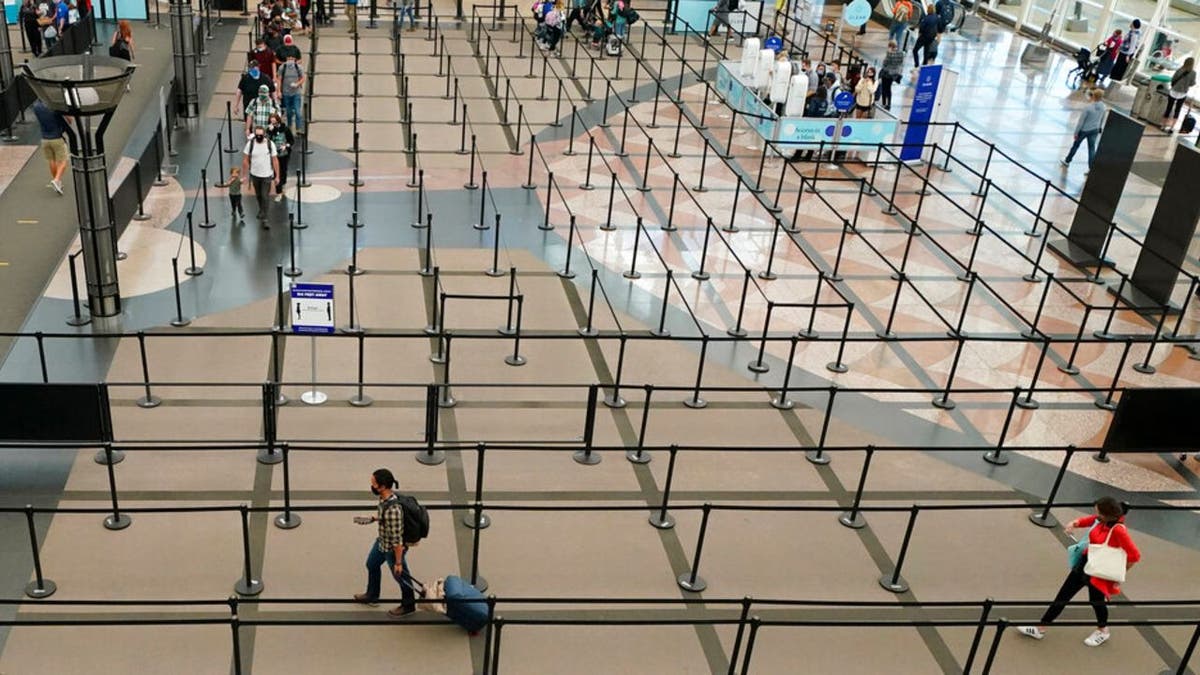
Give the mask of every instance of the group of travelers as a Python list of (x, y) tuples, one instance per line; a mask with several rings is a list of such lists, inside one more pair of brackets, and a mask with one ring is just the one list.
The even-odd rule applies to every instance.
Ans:
[(18, 19), (32, 53), (35, 57), (51, 50), (63, 34), (67, 28), (79, 22), (90, 9), (90, 0), (24, 0), (18, 11)]
[(541, 49), (558, 54), (559, 43), (563, 35), (570, 32), (573, 25), (578, 24), (582, 35), (594, 50), (605, 44), (610, 54), (619, 53), (620, 45), (626, 38), (629, 27), (639, 20), (639, 16), (632, 6), (632, 0), (535, 0), (531, 7), (531, 12), (538, 24), (534, 34), (536, 42)]
[(288, 21), (277, 21), (288, 13), (288, 5), (282, 0), (263, 2), (259, 12), (270, 17), (263, 22), (267, 27), (248, 55), (246, 68), (239, 81), (236, 108), (241, 111), (246, 139), (241, 166), (232, 167), (227, 181), (231, 210), (238, 223), (244, 222), (245, 213), (241, 198), (243, 182), (250, 182), (256, 199), (258, 223), (265, 229), (269, 227), (268, 217), (271, 200), (281, 201), (288, 178), (288, 166), (296, 141), (296, 135), (306, 133), (303, 105), (307, 73), (302, 61), (302, 54), (293, 37), (293, 28)]

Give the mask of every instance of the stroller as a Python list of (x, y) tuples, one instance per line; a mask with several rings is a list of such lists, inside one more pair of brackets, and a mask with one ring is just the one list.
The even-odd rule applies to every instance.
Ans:
[(1085, 83), (1094, 84), (1098, 78), (1098, 69), (1100, 60), (1096, 53), (1101, 49), (1091, 50), (1081, 47), (1076, 54), (1076, 67), (1068, 73), (1066, 82), (1069, 89), (1075, 90)]

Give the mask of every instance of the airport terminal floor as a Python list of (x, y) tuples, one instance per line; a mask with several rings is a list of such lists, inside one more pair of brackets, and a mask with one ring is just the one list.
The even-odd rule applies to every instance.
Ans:
[[(0, 446), (0, 675), (84, 671), (109, 673), (1200, 673), (1200, 460), (1193, 425), (1175, 403), (1200, 386), (1200, 242), (1174, 242), (1185, 249), (1163, 303), (1122, 297), (1145, 245), (1175, 152), (1193, 152), (1194, 135), (1145, 128), (1113, 211), (1099, 264), (1072, 265), (1057, 248), (1086, 201), (1086, 152), (1062, 165), (1087, 94), (1068, 86), (1073, 56), (1053, 52), (1045, 64), (1022, 65), (1028, 39), (986, 19), (980, 27), (944, 35), (936, 60), (958, 76), (923, 138), (905, 136), (918, 78), (908, 55), (890, 113), (878, 109), (870, 123), (890, 124), (888, 141), (821, 145), (810, 158), (788, 162), (797, 146), (763, 141), (771, 114), (739, 86), (743, 40), (666, 22), (666, 3), (646, 0), (616, 56), (577, 33), (544, 50), (527, 6), (465, 5), (462, 20), (449, 0), (421, 7), (415, 29), (358, 5), (356, 34), (339, 3), (331, 22), (294, 38), (307, 74), (286, 183), (261, 214), (249, 183), (236, 219), (227, 196), (246, 144), (237, 91), (257, 27), (238, 11), (199, 13), (199, 116), (158, 121), (170, 103), (173, 62), (167, 3), (159, 23), (135, 21), (138, 71), (109, 131), (109, 174), (140, 176), (148, 137), (155, 149), (137, 216), (125, 223), (118, 247), (122, 313), (76, 327), (73, 289), (83, 288), (73, 188), (61, 197), (48, 189), (35, 122), (0, 150), (0, 383), (100, 383), (109, 438)], [(448, 620), (435, 602), (397, 619), (387, 613), (401, 600), (386, 573), (378, 607), (357, 603), (377, 531), (371, 473), (381, 466), (430, 511), (430, 535), (406, 552), (414, 577), (428, 584), (454, 574), (487, 595), (487, 625), (472, 634)], [(1095, 648), (1083, 643), (1097, 626), (1085, 592), (1035, 641), (1016, 629), (1036, 624), (1069, 572), (1067, 524), (1093, 512), (1093, 502), (1111, 496), (1128, 507), (1125, 524), (1142, 557), (1109, 602), (1111, 640)], [(880, 65), (887, 27), (826, 33), (769, 9), (757, 37), (779, 32), (786, 50), (838, 66)], [(1134, 86), (1114, 83), (1102, 100), (1128, 113)], [(1190, 447), (1162, 446), (1191, 423)], [(831, 140), (859, 120), (827, 121)], [(326, 305), (295, 302), (295, 283)]]

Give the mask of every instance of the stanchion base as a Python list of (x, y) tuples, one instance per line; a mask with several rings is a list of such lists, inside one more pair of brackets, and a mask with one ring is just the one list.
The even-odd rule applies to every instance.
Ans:
[(418, 270), (417, 274), (422, 277), (432, 277), (433, 273), (432, 269), (426, 268)]
[(504, 276), (508, 273), (498, 269), (493, 268), (486, 270), (483, 272), (486, 276), (494, 278)]
[(365, 221), (359, 220), (351, 220), (346, 223), (347, 227), (356, 229), (361, 228), (365, 225)]
[(1109, 463), (1111, 460), (1107, 453), (1102, 451), (1097, 453), (1092, 456), (1093, 460), (1102, 463)]
[(1057, 366), (1058, 370), (1066, 374), (1071, 375), (1078, 375), (1080, 372), (1079, 368), (1073, 365), (1067, 366)]
[(297, 277), (303, 274), (302, 270), (299, 268), (292, 267), (288, 267), (283, 270), (283, 275), (290, 277)]
[[(710, 279), (710, 274), (707, 272), (701, 271), (691, 273), (692, 278), (699, 281), (706, 281)], [(673, 231), (676, 229), (671, 227), (671, 230), (667, 230), (667, 228), (663, 228), (664, 231)]]
[(599, 464), (602, 458), (600, 454), (591, 452), (588, 450), (578, 450), (573, 453), (573, 460), (577, 463), (589, 466)]
[(1035, 274), (1026, 274), (1021, 277), (1024, 281), (1032, 283), (1038, 283), (1042, 279)]
[(102, 525), (107, 529), (113, 531), (117, 531), (122, 530), (130, 526), (132, 522), (131, 518), (126, 514), (122, 513), (118, 515), (110, 515), (105, 518)]
[(844, 526), (853, 529), (860, 529), (866, 526), (866, 521), (861, 512), (852, 513), (848, 512), (841, 515), (838, 520)]
[(670, 337), (671, 333), (668, 329), (661, 329), (655, 328), (649, 330), (648, 333), (654, 337), (663, 338)]
[(187, 267), (184, 271), (185, 274), (189, 276), (198, 276), (203, 274), (204, 272), (203, 268), (197, 267)]
[(1093, 332), (1093, 336), (1101, 340), (1109, 341), (1116, 340), (1117, 336), (1114, 334), (1106, 332), (1102, 330), (1096, 330)]
[(188, 318), (177, 317), (169, 322), (171, 326), (176, 327), (184, 327), (190, 325), (192, 319)]
[(745, 329), (730, 328), (732, 329), (726, 329), (726, 333), (732, 337), (743, 338), (747, 337), (748, 333)]
[(595, 189), (594, 185), (587, 183), (578, 185), (578, 189), (586, 191), (590, 191)]
[(653, 188), (644, 185), (636, 186), (636, 190), (640, 192), (645, 193), (652, 191)]
[(826, 364), (826, 368), (831, 372), (838, 373), (843, 373), (848, 372), (849, 368), (845, 364), (838, 362), (831, 362)]
[(206, 229), (214, 228), (216, 225), (216, 223), (211, 221), (202, 221), (196, 225), (201, 228)]
[(91, 323), (91, 319), (90, 316), (79, 315), (81, 316), (69, 315), (65, 321), (68, 325), (77, 327)]
[(525, 365), (527, 361), (524, 356), (517, 355), (509, 355), (505, 357), (504, 361), (507, 365), (516, 367)]
[(626, 405), (626, 401), (619, 396), (610, 396), (602, 399), (603, 404), (610, 408), (624, 408)]
[(42, 599), (53, 595), (57, 589), (57, 585), (52, 581), (47, 579), (43, 579), (41, 588), (39, 588), (36, 581), (28, 583), (25, 587), (24, 591), (27, 597), (37, 599)]
[(998, 466), (1006, 466), (1009, 462), (1008, 458), (999, 452), (989, 452), (982, 455), (982, 459), (990, 464)]
[(259, 580), (252, 580), (240, 579), (234, 586), (234, 590), (238, 595), (247, 596), (256, 596), (262, 593), (264, 589), (264, 584)]
[[(533, 190), (537, 188), (537, 185), (532, 183), (524, 183), (520, 186), (524, 189), (529, 190)], [(455, 152), (458, 154), (467, 154), (466, 150), (460, 153)]]
[(436, 466), (445, 462), (445, 453), (440, 450), (423, 450), (415, 453), (415, 458), (417, 462), (427, 466)]
[[(125, 458), (126, 454), (124, 451), (115, 449), (111, 451), (111, 462), (113, 465), (121, 463)], [(109, 454), (102, 450), (96, 453), (93, 458), (94, 462), (101, 465), (107, 465), (109, 462)]]
[(1018, 407), (1027, 410), (1035, 410), (1039, 408), (1040, 404), (1036, 400), (1029, 398), (1022, 399), (1018, 398), (1014, 404)]
[(364, 333), (364, 329), (359, 325), (347, 325), (340, 328), (340, 331), (345, 334), (352, 334), (356, 335)]
[(1020, 335), (1024, 338), (1030, 340), (1038, 340), (1040, 334), (1030, 329), (1025, 329), (1020, 331)]
[(293, 529), (299, 526), (303, 522), (299, 514), (292, 512), (279, 514), (274, 520), (274, 523), (277, 528), (287, 530)]
[(132, 215), (132, 220), (136, 221), (141, 222), (149, 220), (152, 216), (144, 213), (136, 213), (133, 217)]
[(703, 193), (709, 191), (709, 189), (705, 187), (697, 185), (698, 186), (693, 186), (692, 191), (694, 192)]
[(438, 400), (437, 404), (439, 408), (454, 408), (457, 402), (453, 397), (447, 396)]
[(350, 406), (357, 407), (367, 407), (373, 404), (373, 398), (368, 395), (360, 394), (347, 399)]
[(428, 226), (426, 223), (419, 221), (415, 221), (410, 224), (412, 228), (417, 229), (422, 229)]
[(572, 279), (576, 277), (575, 272), (563, 269), (556, 272), (557, 276), (564, 279)]
[(802, 339), (809, 340), (815, 339), (819, 337), (819, 333), (817, 331), (806, 328), (797, 331), (797, 337)]
[(544, 232), (549, 232), (555, 230), (554, 225), (547, 223), (542, 224), (538, 225), (537, 229)]
[(708, 405), (707, 401), (694, 395), (691, 399), (685, 399), (682, 404), (692, 409), (705, 409)]
[[(826, 274), (826, 280), (833, 282), (840, 282), (845, 279), (839, 274)], [(798, 232), (792, 232), (794, 234)]]
[(805, 452), (805, 456), (806, 460), (815, 465), (828, 465), (831, 461), (831, 456), (823, 453), (823, 451), (817, 450), (810, 450)]
[(438, 364), (444, 364), (446, 361), (444, 354), (439, 352), (430, 355), (429, 359), (431, 363)]
[(489, 527), (491, 523), (490, 517), (485, 513), (480, 513), (478, 521), (474, 518), (475, 514), (473, 513), (463, 517), (462, 522), (465, 527), (472, 529), (485, 529)]
[(631, 463), (638, 464), (647, 464), (651, 462), (652, 457), (649, 453), (644, 451), (631, 450), (626, 452), (625, 458)]
[(696, 593), (703, 592), (707, 587), (706, 581), (698, 575), (693, 578), (690, 573), (686, 573), (678, 577), (677, 582), (680, 588), (686, 591)]
[(779, 410), (790, 410), (794, 408), (794, 402), (789, 399), (780, 399), (779, 397), (771, 398), (770, 405)]
[(765, 280), (774, 280), (778, 277), (776, 274), (770, 271), (764, 271), (757, 274), (758, 278)]
[(633, 271), (627, 271), (622, 274), (624, 278), (632, 280), (641, 279), (641, 273), (635, 270)]
[(497, 327), (497, 333), (504, 336), (515, 336), (516, 332), (515, 328), (511, 328), (507, 326)]
[(309, 405), (320, 405), (326, 402), (329, 399), (325, 393), (315, 390), (309, 390), (301, 394), (300, 399), (303, 402)]
[(764, 373), (769, 372), (770, 366), (760, 360), (748, 362), (747, 368), (752, 372), (759, 373)]
[(257, 453), (256, 460), (257, 462), (264, 465), (272, 465), (280, 463), (283, 461), (283, 456), (281, 452), (274, 452), (269, 449), (264, 448)]
[(615, 231), (617, 228), (609, 223), (604, 224), (597, 227), (600, 231), (609, 232)]
[(663, 530), (675, 528), (676, 520), (669, 514), (664, 515), (660, 521), (658, 512), (649, 517), (648, 522), (657, 529)]
[(284, 406), (288, 404), (290, 400), (287, 396), (282, 393), (280, 393), (275, 402), (277, 406)]
[(1147, 364), (1143, 363), (1138, 363), (1131, 367), (1137, 372), (1146, 375), (1152, 375), (1156, 373), (1156, 368), (1152, 365)]
[(140, 398), (136, 401), (137, 406), (145, 409), (149, 409), (157, 407), (163, 402), (159, 397), (151, 395), (147, 395)]
[(485, 223), (474, 223), (472, 226), (474, 230), (480, 231), (484, 231), (490, 229), (490, 225)]
[(470, 182), (463, 185), (464, 189), (471, 190), (473, 190), (478, 189), (478, 185), (474, 182)]
[(943, 396), (932, 400), (932, 405), (943, 410), (951, 410), (956, 407), (956, 403), (947, 397)]
[(678, 230), (678, 228), (672, 224), (668, 223), (668, 224), (661, 226), (660, 230), (668, 232), (674, 232)]
[(1117, 403), (1107, 399), (1103, 401), (1099, 401), (1095, 402), (1096, 407), (1106, 410), (1111, 411), (1115, 411), (1117, 407)]
[(909, 591), (909, 586), (903, 578), (897, 576), (894, 582), (891, 574), (885, 574), (879, 578), (879, 585), (884, 589), (896, 593), (904, 593)]
[(1046, 514), (1044, 518), (1042, 513), (1029, 513), (1028, 519), (1034, 524), (1044, 528), (1053, 528), (1059, 526), (1059, 521), (1051, 514)]

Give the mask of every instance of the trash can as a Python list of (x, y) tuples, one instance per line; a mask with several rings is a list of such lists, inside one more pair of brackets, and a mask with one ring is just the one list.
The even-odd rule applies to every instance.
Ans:
[(1166, 110), (1168, 102), (1168, 93), (1171, 76), (1164, 74), (1156, 74), (1148, 80), (1139, 85), (1136, 94), (1131, 112), (1132, 116), (1155, 123), (1160, 122)]

